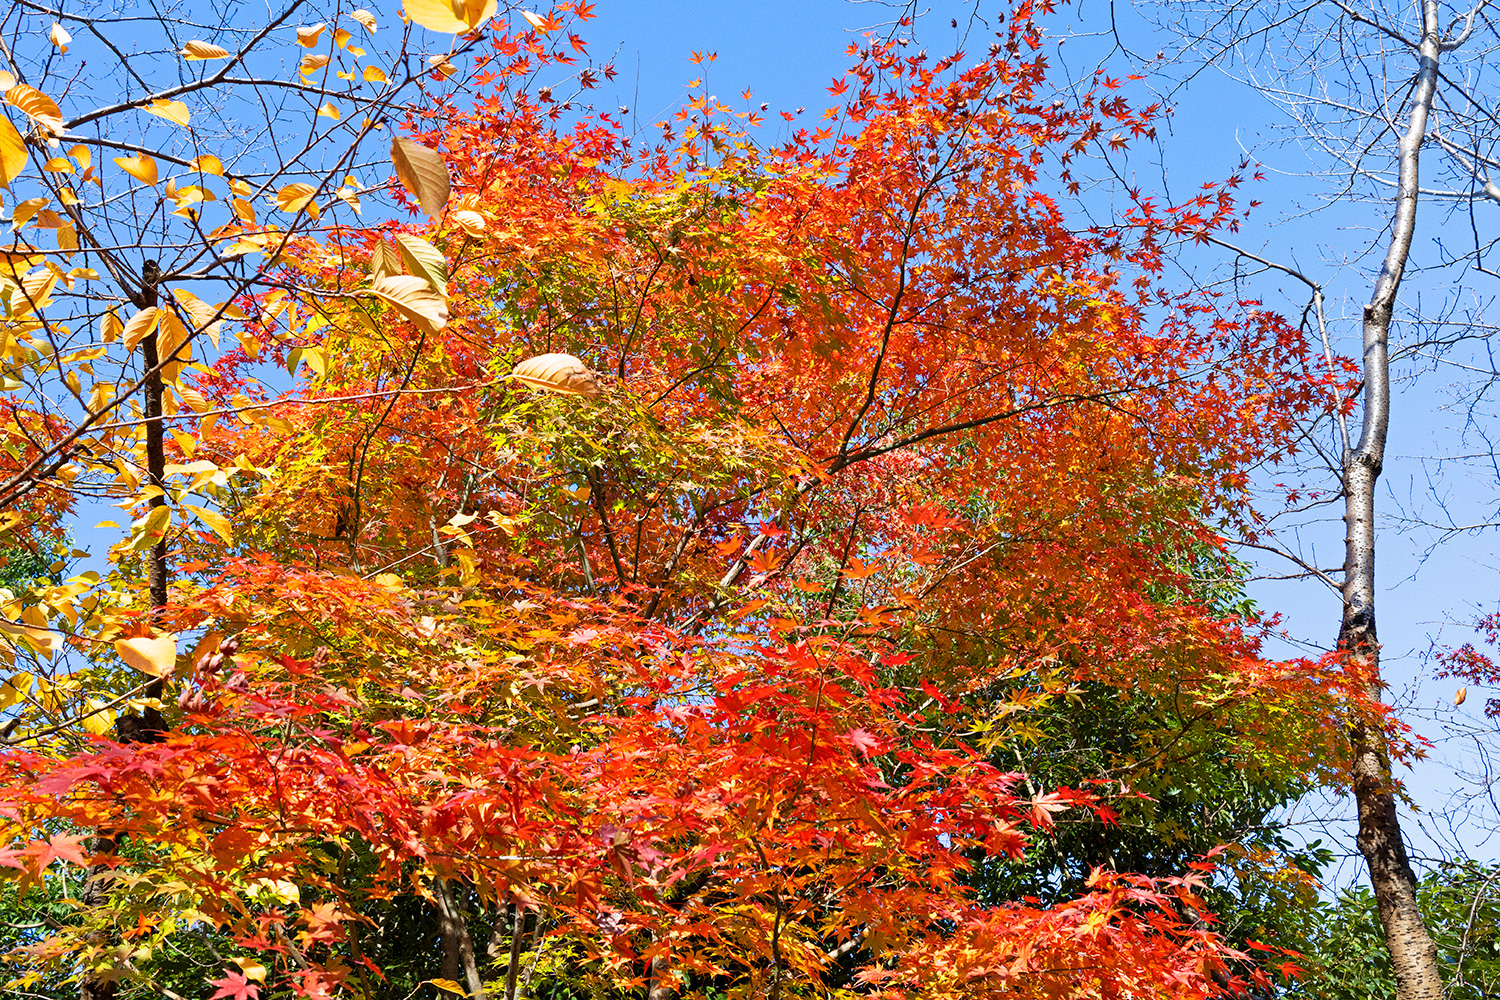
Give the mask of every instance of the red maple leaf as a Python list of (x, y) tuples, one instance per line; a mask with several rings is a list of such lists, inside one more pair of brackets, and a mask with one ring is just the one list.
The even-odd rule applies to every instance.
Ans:
[(249, 982), (244, 974), (235, 972), (227, 972), (224, 978), (209, 982), (219, 989), (211, 996), (209, 1000), (221, 1000), (221, 998), (232, 998), (232, 1000), (258, 1000), (259, 988), (256, 984)]

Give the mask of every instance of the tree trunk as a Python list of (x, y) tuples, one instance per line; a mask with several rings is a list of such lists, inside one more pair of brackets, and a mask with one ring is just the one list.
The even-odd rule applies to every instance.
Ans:
[[(1346, 550), (1340, 647), (1369, 672), (1372, 699), (1383, 697), (1376, 629), (1374, 500), (1386, 443), (1390, 407), (1389, 332), (1397, 293), (1406, 265), (1416, 221), (1419, 155), (1437, 85), (1441, 27), (1436, 0), (1422, 0), (1423, 32), (1419, 55), (1420, 64), (1407, 125), (1399, 146), (1399, 175), (1389, 247), (1363, 318), (1364, 405), (1360, 441), (1344, 458)], [(1371, 882), (1397, 982), (1397, 1000), (1442, 1000), (1443, 988), (1436, 949), (1416, 903), (1417, 881), (1403, 843), (1384, 733), (1360, 722), (1351, 729), (1352, 784), (1358, 810), (1358, 846), (1370, 869)]]
[[(163, 401), (164, 388), (158, 352), (158, 333), (154, 329), (141, 343), (145, 376), (143, 399), (147, 483), (164, 490), (164, 440)], [(115, 740), (123, 744), (160, 742), (167, 731), (160, 709), (148, 706), (139, 713), (120, 714), (115, 723)], [(156, 626), (160, 609), (168, 603), (167, 544), (164, 536), (147, 553), (148, 587), (151, 625)], [(81, 893), (81, 903), (91, 908), (107, 904), (111, 893), (112, 867), (101, 862), (89, 868)], [(159, 265), (153, 259), (142, 265), (140, 290), (130, 297), (138, 308), (155, 308), (158, 304)], [(81, 1000), (115, 1000), (118, 994), (118, 981), (85, 976), (80, 987)], [(115, 833), (101, 831), (93, 840), (92, 851), (102, 857), (113, 854), (119, 845)], [(164, 679), (158, 678), (148, 683), (142, 695), (147, 699), (160, 699), (164, 692)], [(152, 498), (147, 505), (153, 509), (166, 504), (164, 492)]]

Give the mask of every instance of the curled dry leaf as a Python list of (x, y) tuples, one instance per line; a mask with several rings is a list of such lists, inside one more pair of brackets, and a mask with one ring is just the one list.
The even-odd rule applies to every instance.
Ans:
[(197, 40), (191, 40), (184, 43), (180, 54), (185, 61), (196, 61), (221, 59), (230, 57), (230, 52), (223, 47), (210, 43)]
[(169, 634), (151, 638), (141, 637), (115, 641), (115, 647), (120, 656), (129, 666), (153, 676), (166, 677), (174, 671), (176, 659), (176, 634)]
[(364, 27), (369, 33), (375, 33), (377, 29), (377, 23), (376, 19), (372, 13), (365, 9), (361, 8), (350, 12), (349, 16)]
[(430, 148), (403, 137), (397, 137), (392, 141), (391, 158), (400, 182), (417, 199), (420, 209), (429, 216), (437, 216), (446, 205), (450, 191), (450, 182), (447, 164), (439, 153)]
[(446, 298), (437, 292), (425, 278), (412, 275), (397, 275), (378, 278), (370, 289), (376, 296), (389, 304), (427, 333), (436, 333), (447, 325), (449, 318)]
[(72, 40), (71, 36), (61, 24), (54, 22), (49, 33), (49, 37), (52, 43), (59, 49), (62, 54), (66, 54), (68, 50), (68, 46)]
[(1465, 686), (1460, 686), (1454, 695), (1453, 702), (1455, 706), (1460, 706), (1466, 701), (1467, 690)]
[(603, 390), (598, 383), (596, 375), (578, 357), (561, 353), (550, 353), (528, 359), (518, 364), (509, 377), (535, 388), (548, 390), (564, 394), (594, 397), (601, 395)]

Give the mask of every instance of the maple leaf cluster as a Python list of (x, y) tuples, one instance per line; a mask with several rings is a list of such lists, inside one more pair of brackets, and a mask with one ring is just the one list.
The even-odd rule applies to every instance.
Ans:
[[(1137, 195), (1113, 226), (1079, 228), (1068, 215), (1070, 185), (1094, 151), (1150, 134), (1159, 108), (1133, 109), (1105, 77), (1078, 100), (1053, 99), (1031, 4), (1009, 14), (987, 57), (932, 60), (890, 39), (862, 41), (819, 126), (767, 134), (756, 115), (698, 93), (645, 144), (537, 82), (551, 72), (590, 88), (613, 70), (584, 64), (586, 5), (564, 4), (510, 32), (492, 25), (469, 71), (438, 63), (430, 102), (410, 111), (396, 149), (398, 219), (286, 236), (272, 287), (241, 296), (237, 347), (182, 377), (204, 415), (182, 420), (170, 473), (216, 496), (199, 529), (174, 533), (171, 601), (152, 610), (122, 599), (109, 633), (169, 686), (170, 730), (146, 742), (50, 732), (0, 755), (0, 866), (33, 891), (60, 860), (110, 888), (23, 960), (68, 976), (85, 966), (148, 985), (173, 933), (217, 941), (213, 997), (384, 995), (396, 962), (382, 943), (403, 906), (442, 917), (446, 944), (495, 931), (487, 967), (512, 996), (523, 952), (537, 975), (655, 999), (719, 989), (776, 995), (1210, 997), (1269, 978), (1220, 934), (1200, 897), (1213, 868), (1149, 875), (1096, 869), (1073, 900), (984, 902), (973, 884), (984, 863), (1024, 866), (1028, 846), (1073, 817), (1117, 817), (1100, 787), (1028, 787), (1028, 720), (1091, 686), (1186, 707), (1293, 777), (1337, 769), (1339, 723), (1365, 696), (1326, 664), (1263, 660), (1257, 624), (1198, 597), (1192, 559), (1222, 556), (1227, 529), (1254, 530), (1247, 471), (1293, 451), (1302, 419), (1341, 405), (1348, 372), (1323, 363), (1290, 325), (1250, 303), (1170, 288), (1161, 277), (1172, 240), (1212, 232), (1237, 218), (1231, 183), (1165, 208)], [(261, 358), (298, 372), (288, 393), (254, 379)], [(432, 966), (410, 984), (470, 992)], [(509, 374), (520, 360), (562, 353), (564, 362)], [(461, 17), (407, 4), (415, 21)], [(136, 640), (180, 639), (158, 657)], [(458, 31), (491, 16), (470, 3)]]

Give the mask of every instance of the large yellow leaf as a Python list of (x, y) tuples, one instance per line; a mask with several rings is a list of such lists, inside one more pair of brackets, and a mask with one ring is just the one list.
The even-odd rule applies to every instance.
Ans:
[(278, 207), (282, 210), (294, 214), (306, 208), (315, 218), (317, 215), (317, 206), (312, 202), (317, 190), (309, 184), (294, 182), (284, 186), (276, 192), (275, 200)]
[(153, 158), (143, 152), (131, 157), (114, 157), (114, 162), (130, 175), (144, 183), (154, 185), (158, 182), (159, 176), (157, 167)]
[(210, 60), (227, 58), (231, 55), (229, 51), (215, 44), (196, 40), (186, 41), (180, 53), (185, 61)]
[(160, 314), (160, 310), (154, 306), (139, 310), (125, 325), (122, 332), (122, 338), (127, 351), (133, 351), (142, 340), (156, 330)]
[(404, 233), (396, 234), (396, 242), (403, 262), (409, 273), (423, 277), (439, 292), (445, 294), (448, 277), (445, 258), (438, 249), (420, 238)]
[(439, 153), (430, 148), (403, 137), (397, 137), (392, 141), (391, 156), (398, 178), (404, 187), (417, 198), (421, 210), (429, 216), (437, 216), (446, 205), (450, 191), (450, 180), (447, 164)]
[(176, 100), (156, 99), (144, 108), (146, 112), (185, 127), (189, 124), (189, 111), (185, 103)]
[(509, 377), (532, 387), (570, 395), (599, 396), (602, 392), (595, 375), (579, 358), (568, 354), (554, 353), (533, 357), (518, 364)]
[(321, 34), (325, 29), (326, 23), (319, 23), (315, 25), (297, 28), (296, 32), (299, 44), (310, 49), (316, 45)]
[(401, 274), (401, 266), (398, 254), (383, 240), (379, 240), (372, 249), (370, 263), (370, 272), (373, 278), (377, 280), (383, 277)]
[(156, 677), (165, 677), (173, 672), (176, 661), (176, 634), (169, 633), (161, 636), (150, 638), (141, 637), (115, 641), (115, 648), (123, 660), (131, 667)]
[(5, 91), (5, 100), (33, 119), (45, 130), (53, 134), (60, 134), (63, 130), (63, 123), (59, 107), (51, 98), (29, 85), (18, 84)]
[(377, 23), (376, 19), (372, 13), (365, 9), (361, 8), (350, 12), (349, 16), (358, 22), (368, 31), (372, 33), (376, 32), (377, 28)]
[(0, 185), (8, 189), (10, 184), (24, 169), (29, 160), (24, 141), (18, 131), (7, 118), (0, 114)]
[(436, 333), (447, 325), (449, 318), (446, 299), (434, 289), (425, 278), (412, 275), (398, 275), (381, 278), (374, 282), (371, 291), (428, 333)]
[(460, 33), (472, 30), (494, 15), (497, 8), (496, 0), (454, 0), (405, 0), (403, 7), (410, 20), (430, 30), (445, 33)]

